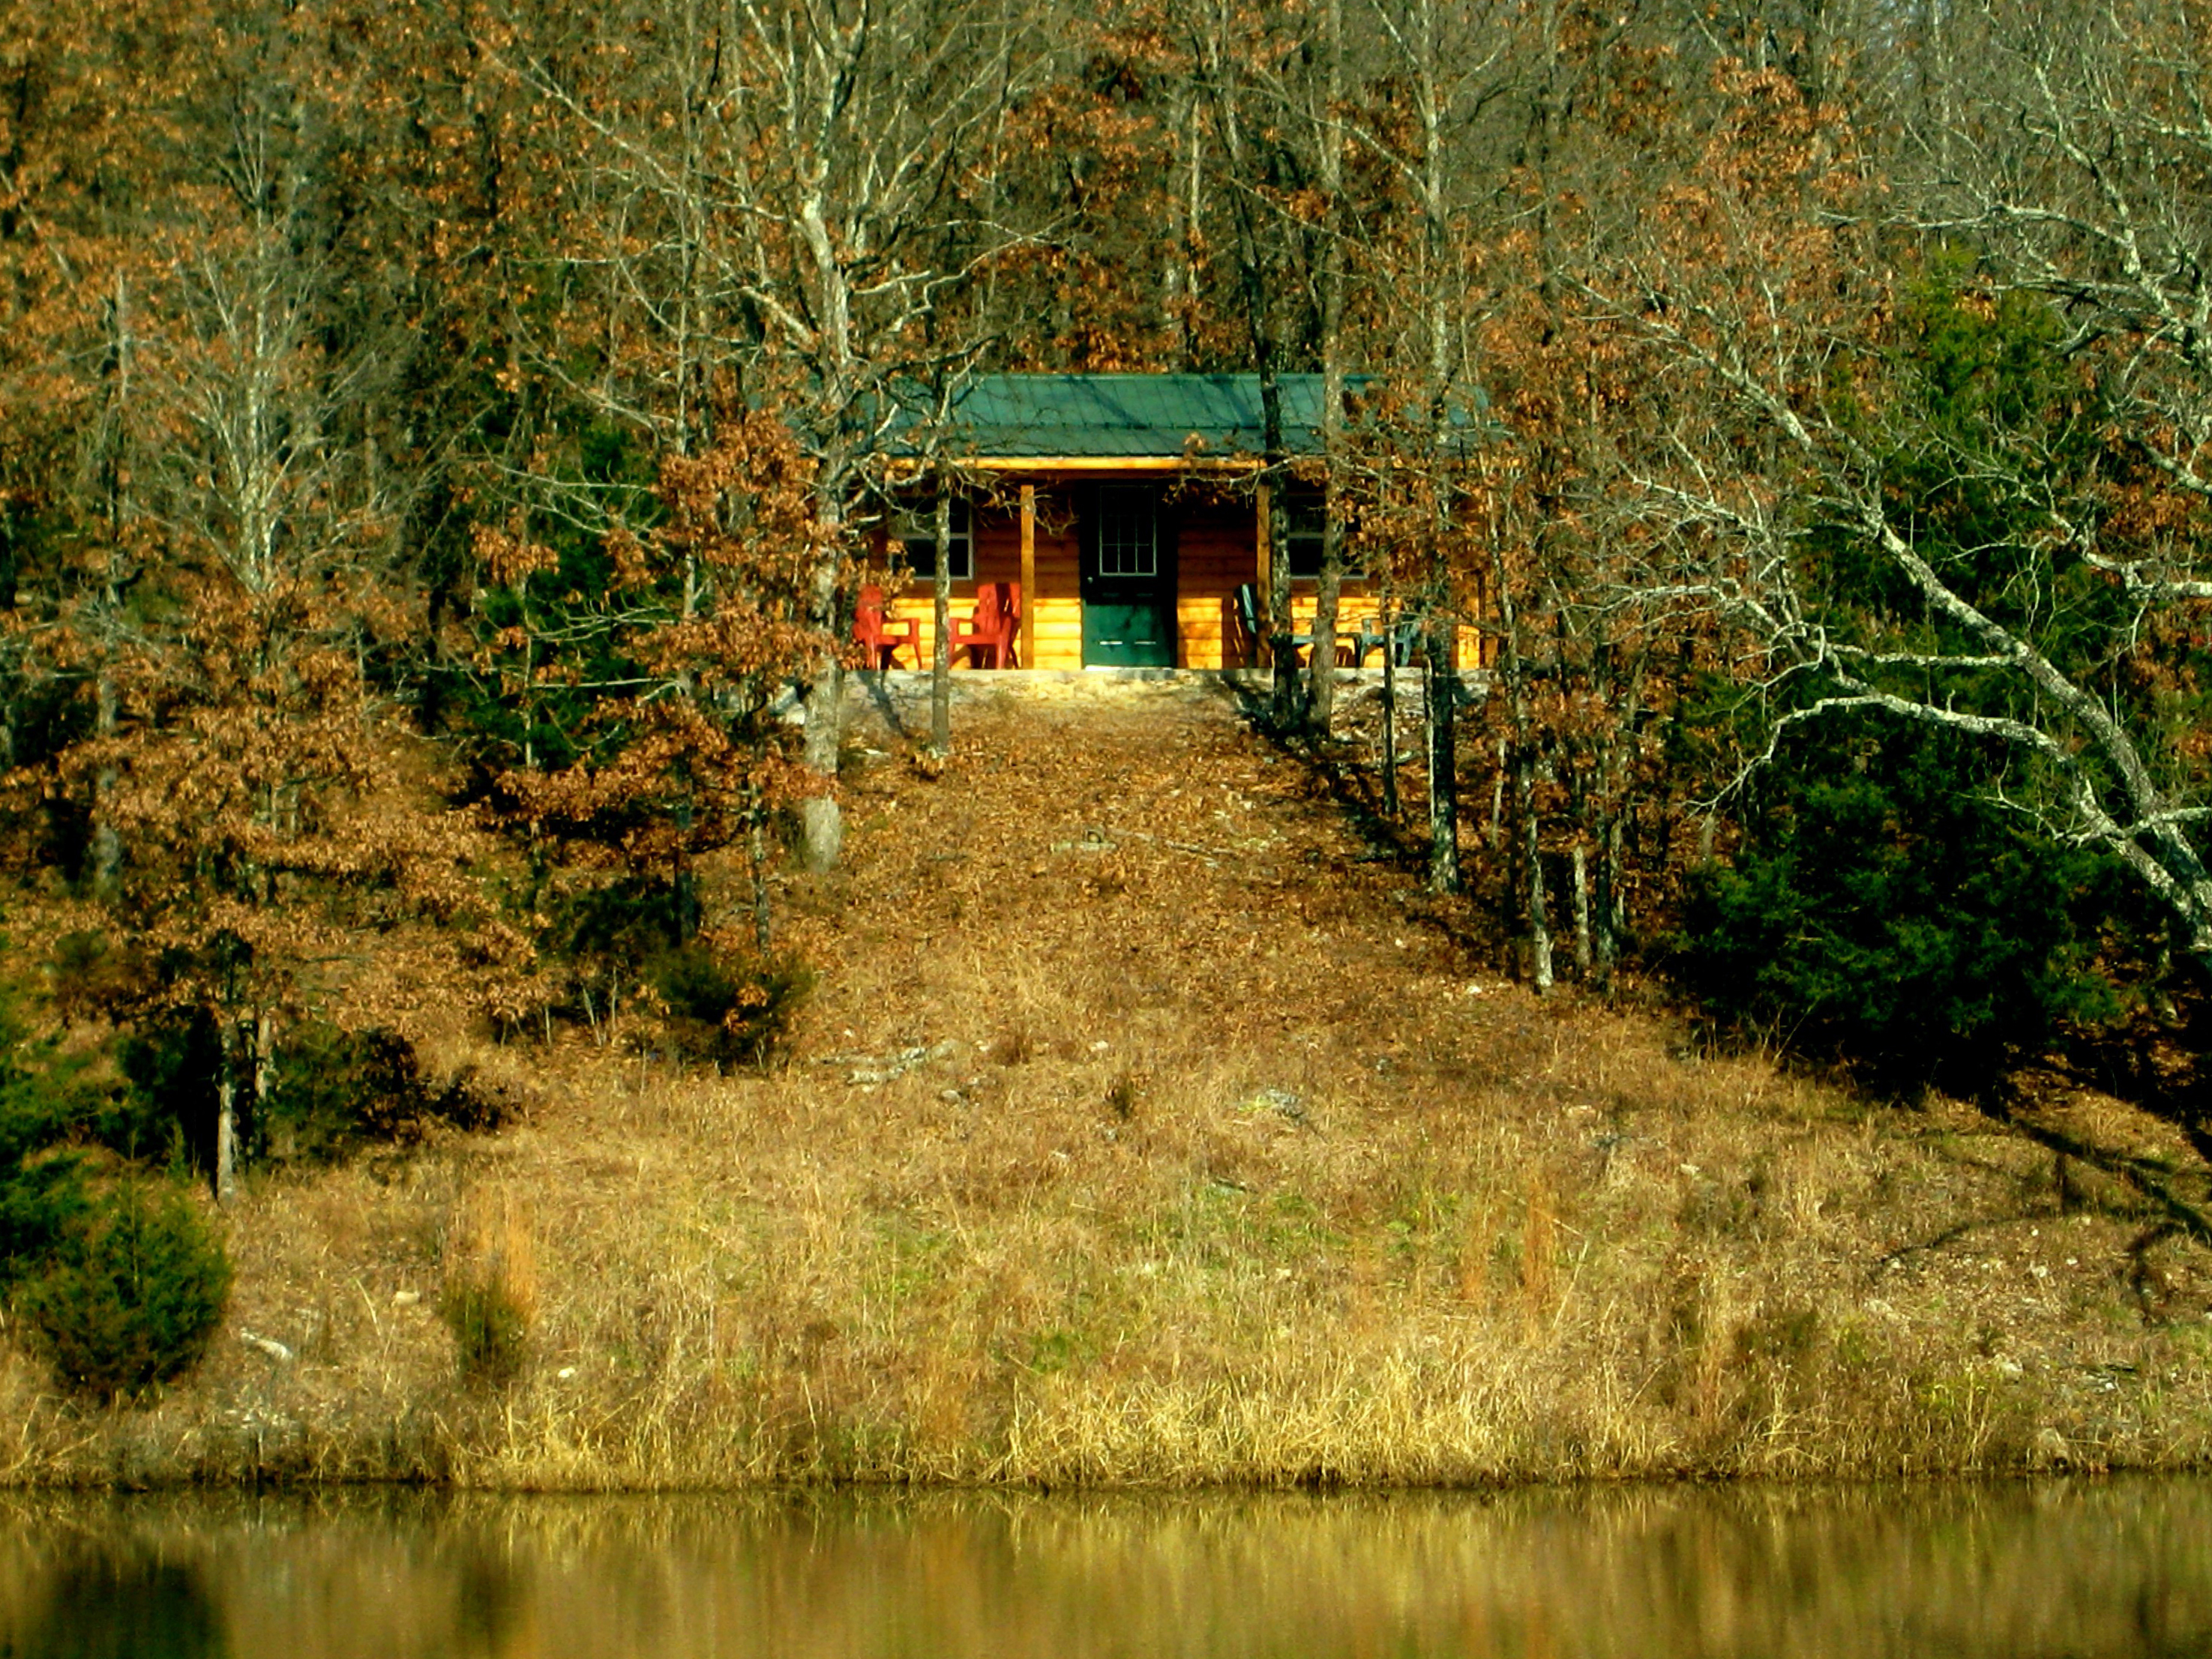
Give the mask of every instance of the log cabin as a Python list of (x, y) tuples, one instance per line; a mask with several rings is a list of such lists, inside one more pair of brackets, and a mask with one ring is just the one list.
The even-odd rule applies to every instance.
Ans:
[[(1301, 634), (1310, 629), (1321, 558), (1321, 497), (1293, 489), (1285, 502), (1255, 481), (1263, 442), (1259, 379), (1254, 374), (1033, 374), (988, 375), (974, 381), (941, 430), (941, 451), (957, 476), (949, 557), (955, 617), (968, 617), (979, 584), (1018, 583), (1023, 599), (1017, 662), (1021, 667), (1224, 669), (1257, 665), (1264, 650), (1243, 620), (1240, 586), (1263, 599), (1269, 588), (1267, 515), (1287, 510), (1294, 611)], [(917, 492), (890, 504), (880, 543), (882, 562), (908, 578), (890, 598), (890, 618), (920, 621), (920, 666), (929, 665), (934, 565), (932, 504)], [(1281, 376), (1285, 449), (1292, 456), (1318, 454), (1321, 375)], [(1341, 592), (1340, 629), (1346, 636), (1376, 617), (1378, 601), (1364, 583), (1347, 578)]]

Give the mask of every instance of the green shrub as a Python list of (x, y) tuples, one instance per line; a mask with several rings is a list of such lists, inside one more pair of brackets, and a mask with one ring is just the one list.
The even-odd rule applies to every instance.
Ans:
[(88, 1087), (72, 1067), (26, 1065), (26, 1056), (38, 1055), (40, 1046), (27, 1042), (5, 987), (0, 987), (0, 1295), (44, 1269), (58, 1246), (82, 1219), (87, 1206), (82, 1158), (66, 1146), (98, 1103), (98, 1091)]
[(74, 1389), (112, 1399), (133, 1396), (182, 1372), (203, 1356), (222, 1315), (232, 1275), (222, 1248), (184, 1191), (174, 1186), (128, 1179), (118, 1182), (91, 1206), (88, 1218), (58, 1252), (52, 1263), (18, 1298), (21, 1315), (63, 1382)]
[(677, 945), (689, 935), (683, 896), (673, 883), (635, 876), (568, 894), (550, 906), (553, 915), (541, 941), (549, 951), (579, 963), (608, 964), (635, 963)]
[(131, 1157), (179, 1155), (179, 1139), (156, 1097), (116, 1079), (104, 1050), (64, 1054), (52, 1040), (26, 1041), (9, 988), (0, 984), (0, 1290), (67, 1387), (112, 1398), (131, 1395), (178, 1374), (201, 1356), (221, 1316), (231, 1275), (223, 1251), (186, 1195), (174, 1186), (129, 1175), (101, 1191), (89, 1183), (91, 1168), (108, 1162), (102, 1146)]
[(726, 950), (697, 936), (695, 896), (686, 886), (644, 877), (634, 877), (567, 896), (552, 905), (553, 919), (540, 938), (544, 949), (570, 963), (568, 1014), (596, 1025), (617, 1006), (635, 1010), (639, 992), (659, 1012), (662, 1040), (677, 1057), (724, 1065), (764, 1065), (780, 1051), (816, 981), (812, 971), (796, 956)]
[(131, 1004), (145, 987), (144, 965), (99, 931), (76, 930), (57, 937), (49, 953), (46, 975), (54, 1013), (64, 1025), (106, 1016)]
[(464, 1278), (448, 1282), (441, 1300), (441, 1314), (455, 1340), (459, 1365), (465, 1379), (501, 1384), (518, 1375), (527, 1355), (531, 1317), (498, 1280)]
[(501, 1116), (498, 1100), (477, 1088), (466, 1074), (439, 1085), (424, 1078), (417, 1053), (406, 1037), (384, 1029), (353, 1032), (324, 1022), (307, 1022), (293, 1026), (277, 1048), (275, 1086), (253, 1128), (252, 1144), (258, 1154), (278, 1160), (339, 1162), (365, 1144), (398, 1141), (418, 1136), (428, 1124), (443, 1123), (473, 1131), (496, 1127)]
[(4, 1126), (0, 1126), (0, 1297), (42, 1269), (73, 1224), (80, 1222), (86, 1207), (81, 1162), (68, 1152), (28, 1157)]
[[(426, 1079), (412, 1044), (386, 1029), (352, 1031), (324, 1021), (303, 1020), (283, 1026), (274, 1057), (274, 1085), (269, 1098), (255, 1106), (241, 1090), (241, 1142), (250, 1159), (338, 1163), (368, 1145), (408, 1139), (434, 1121), (472, 1130), (497, 1127), (501, 1103), (464, 1076), (438, 1085)], [(93, 1137), (129, 1157), (180, 1149), (203, 1170), (210, 1164), (222, 1054), (214, 1021), (197, 1012), (169, 1014), (143, 1022), (123, 1045), (119, 1060), (131, 1085), (130, 1097), (93, 1126)]]
[(657, 954), (645, 963), (641, 975), (661, 1001), (665, 1030), (681, 1056), (724, 1064), (763, 1065), (781, 1048), (815, 981), (811, 970), (795, 957), (732, 959), (697, 943)]
[(92, 1137), (125, 1157), (176, 1156), (203, 1170), (212, 1170), (221, 1054), (217, 1024), (203, 1010), (169, 1009), (150, 1013), (137, 1023), (118, 1044), (117, 1060), (130, 1086), (91, 1130)]
[(2112, 1006), (2112, 991), (2094, 969), (2096, 923), (2111, 905), (2110, 872), (2095, 858), (2042, 841), (1977, 790), (1979, 757), (1961, 742), (1841, 722), (1799, 744), (1765, 776), (1734, 866), (1712, 872), (1693, 890), (1675, 967), (1690, 987), (1723, 1022), (1774, 1036), (1794, 1051), (1852, 1064), (1879, 1086), (1908, 1089), (1928, 1082), (1966, 1093), (1985, 1087), (2008, 1065), (2053, 1042), (2066, 1021), (2100, 1017)]

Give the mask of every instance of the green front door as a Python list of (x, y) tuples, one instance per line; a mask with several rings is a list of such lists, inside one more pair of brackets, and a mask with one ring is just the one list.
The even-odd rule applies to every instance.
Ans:
[(1172, 530), (1156, 489), (1148, 485), (1102, 485), (1091, 494), (1083, 515), (1080, 577), (1085, 666), (1176, 666), (1175, 560)]

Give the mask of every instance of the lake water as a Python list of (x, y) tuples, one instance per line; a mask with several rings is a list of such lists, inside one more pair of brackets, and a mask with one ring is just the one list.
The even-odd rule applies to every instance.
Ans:
[(947, 1496), (519, 1499), (349, 1492), (312, 1497), (145, 1496), (101, 1499), (0, 1494), (0, 1656), (171, 1659), (222, 1655), (337, 1659), (342, 1656), (832, 1656), (1090, 1659), (1093, 1656), (2202, 1656), (2212, 1654), (2212, 1481), (2171, 1480), (1810, 1490), (1662, 1488), (1485, 1495), (1142, 1498)]

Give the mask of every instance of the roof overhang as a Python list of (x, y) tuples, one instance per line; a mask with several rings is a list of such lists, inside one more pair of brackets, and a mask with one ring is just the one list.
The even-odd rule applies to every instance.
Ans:
[[(1249, 477), (1263, 470), (1265, 463), (1257, 457), (1050, 456), (990, 457), (946, 458), (945, 466), (963, 476), (1012, 475), (1015, 476), (1182, 475), (1212, 477)], [(886, 469), (891, 483), (906, 483), (918, 481), (930, 465), (916, 458), (897, 458)]]

